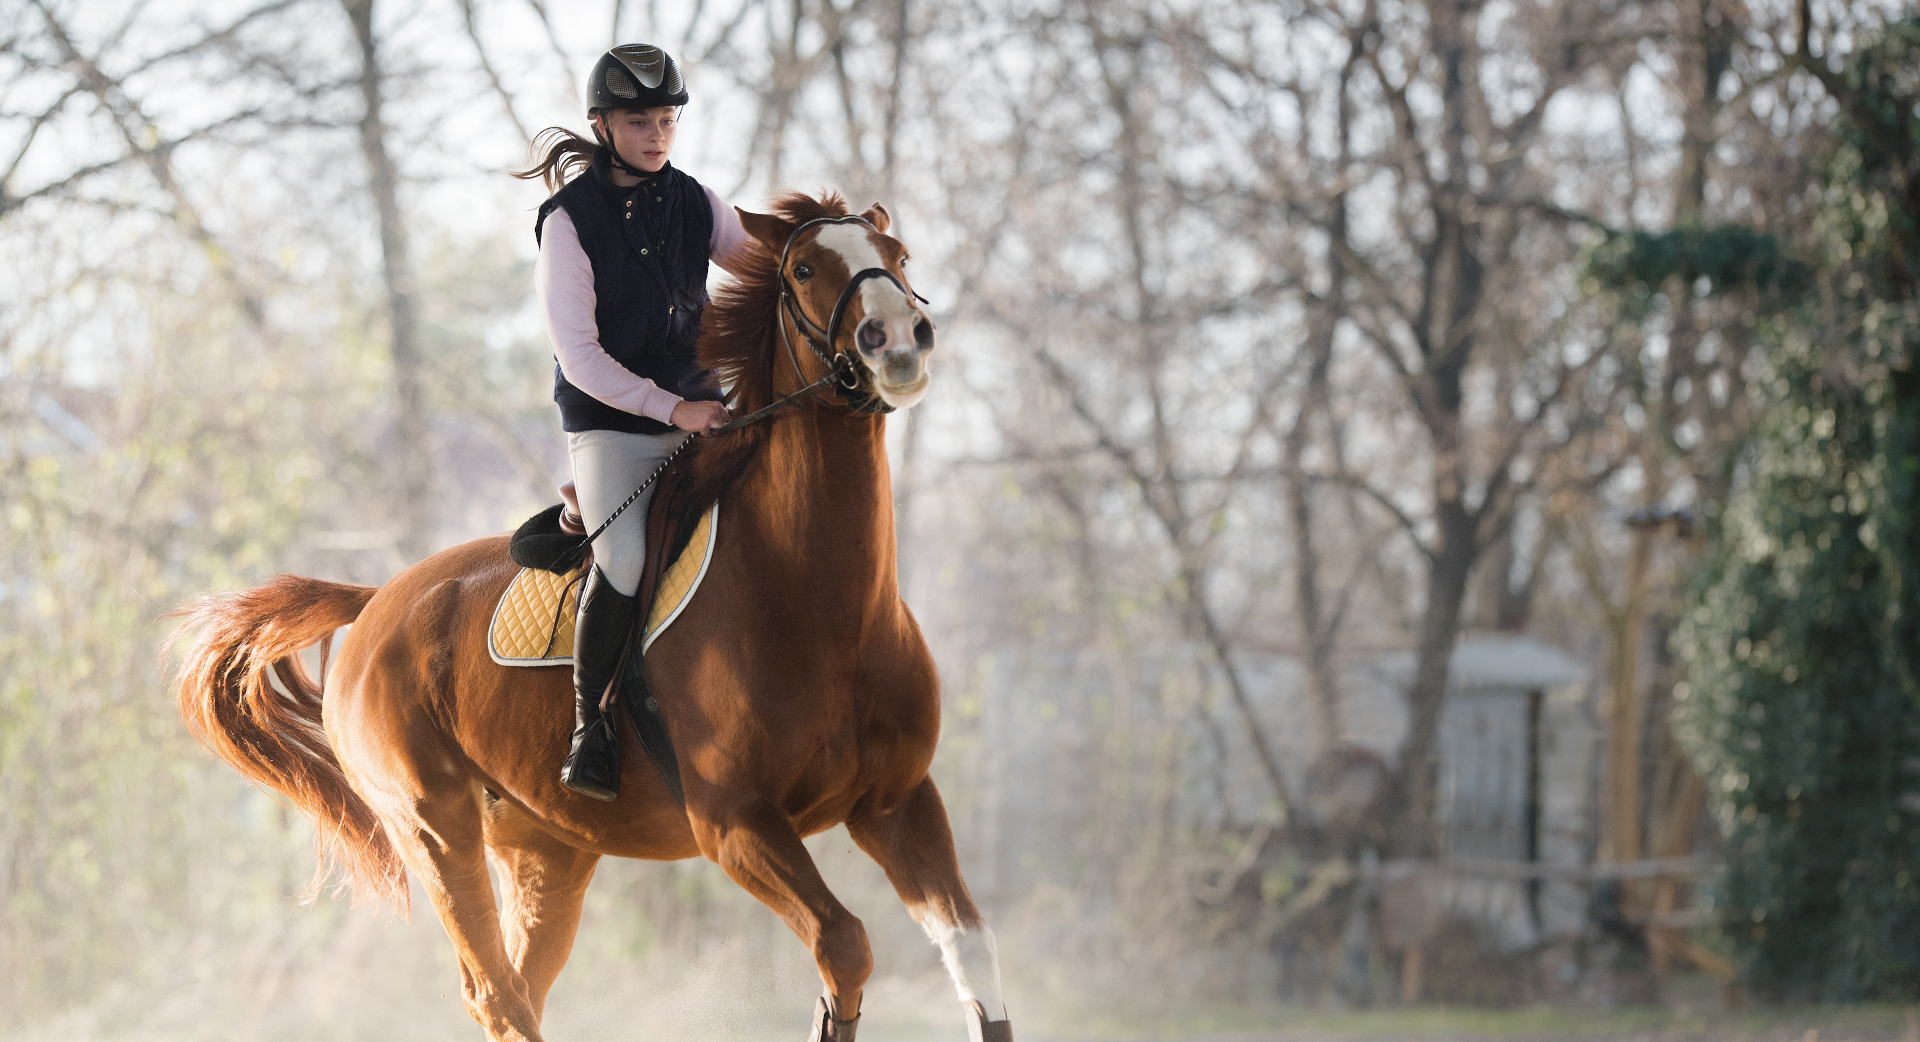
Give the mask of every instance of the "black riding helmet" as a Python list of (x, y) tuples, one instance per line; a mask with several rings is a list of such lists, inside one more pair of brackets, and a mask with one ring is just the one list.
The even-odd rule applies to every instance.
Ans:
[(658, 47), (648, 44), (629, 44), (615, 47), (607, 52), (597, 61), (588, 78), (587, 102), (590, 116), (602, 109), (641, 109), (666, 106), (683, 106), (689, 101), (682, 76), (674, 60)]

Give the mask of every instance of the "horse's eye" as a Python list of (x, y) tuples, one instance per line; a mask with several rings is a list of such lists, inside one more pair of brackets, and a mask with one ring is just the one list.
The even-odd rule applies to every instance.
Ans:
[(797, 281), (804, 282), (811, 278), (814, 270), (809, 266), (805, 264), (797, 264), (794, 269), (794, 275)]

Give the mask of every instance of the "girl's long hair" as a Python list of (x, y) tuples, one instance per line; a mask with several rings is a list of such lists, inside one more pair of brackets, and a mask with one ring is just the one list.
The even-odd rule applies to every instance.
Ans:
[(594, 151), (601, 145), (598, 141), (586, 138), (565, 127), (551, 126), (535, 135), (530, 147), (530, 155), (533, 165), (525, 170), (511, 171), (513, 177), (524, 179), (541, 178), (550, 192), (556, 191), (564, 184), (589, 168)]

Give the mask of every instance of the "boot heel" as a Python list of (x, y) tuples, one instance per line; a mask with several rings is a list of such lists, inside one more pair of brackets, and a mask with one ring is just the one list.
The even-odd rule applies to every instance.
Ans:
[(604, 715), (601, 720), (592, 725), (573, 746), (563, 767), (561, 778), (564, 787), (583, 796), (603, 801), (613, 801), (618, 797), (619, 769), (617, 736), (613, 732), (613, 718)]

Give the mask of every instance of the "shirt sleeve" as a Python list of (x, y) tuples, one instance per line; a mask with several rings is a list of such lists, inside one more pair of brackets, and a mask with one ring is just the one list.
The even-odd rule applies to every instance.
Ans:
[(731, 274), (741, 275), (743, 262), (752, 242), (751, 236), (744, 228), (737, 211), (727, 203), (710, 187), (702, 186), (708, 197), (713, 213), (713, 231), (710, 244), (710, 259)]
[(595, 316), (596, 297), (591, 263), (580, 243), (576, 229), (564, 207), (556, 207), (546, 219), (534, 277), (537, 298), (557, 361), (568, 382), (599, 401), (622, 411), (668, 423), (681, 398), (646, 378), (638, 376), (610, 356), (600, 344)]

